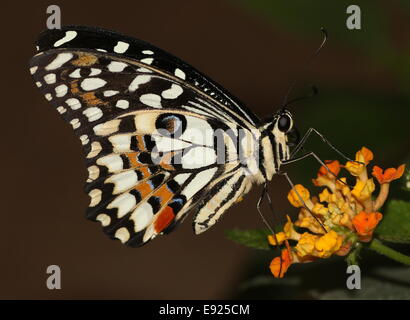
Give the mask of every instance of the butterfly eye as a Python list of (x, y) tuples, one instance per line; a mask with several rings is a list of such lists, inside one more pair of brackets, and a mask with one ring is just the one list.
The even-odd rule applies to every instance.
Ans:
[(165, 114), (161, 114), (157, 119), (155, 125), (156, 123), (156, 129), (162, 132), (161, 133), (161, 134), (175, 138), (179, 137), (185, 130), (187, 125), (185, 117), (181, 115), (177, 114), (171, 114), (167, 113)]
[(287, 115), (283, 115), (279, 118), (278, 123), (278, 127), (281, 132), (287, 132), (290, 128), (291, 124), (291, 120), (289, 116)]

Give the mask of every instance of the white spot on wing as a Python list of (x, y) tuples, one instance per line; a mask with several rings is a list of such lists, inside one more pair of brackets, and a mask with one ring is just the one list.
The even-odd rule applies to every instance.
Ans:
[(123, 170), (123, 162), (120, 156), (116, 154), (109, 154), (111, 155), (104, 156), (100, 158), (97, 160), (97, 164), (100, 165), (106, 166), (108, 170), (110, 173), (115, 172), (117, 172)]
[(172, 84), (170, 89), (164, 90), (161, 95), (162, 95), (163, 98), (170, 99), (175, 99), (180, 95), (184, 92), (183, 91), (182, 87), (176, 84)]
[(123, 53), (129, 48), (129, 44), (125, 42), (121, 41), (118, 41), (116, 46), (114, 48), (114, 52), (119, 53)]
[(57, 57), (44, 68), (47, 70), (52, 70), (56, 69), (60, 67), (65, 63), (71, 59), (72, 59), (73, 55), (72, 53), (64, 52), (66, 53), (61, 53), (56, 56)]
[(81, 134), (80, 139), (82, 143), (82, 145), (85, 145), (89, 143), (89, 139), (87, 135), (82, 135)]
[(211, 168), (197, 174), (193, 180), (186, 186), (182, 192), (182, 194), (186, 196), (187, 200), (193, 197), (198, 191), (202, 189), (210, 182), (214, 175), (217, 170), (217, 168)]
[(53, 100), (52, 99), (52, 95), (50, 93), (46, 93), (48, 94), (45, 94), (45, 98), (49, 101)]
[(142, 52), (143, 54), (152, 55), (154, 52), (150, 50), (143, 50)]
[(128, 193), (124, 193), (119, 196), (112, 201), (107, 207), (108, 209), (117, 208), (117, 218), (121, 218), (127, 214), (132, 209), (133, 209), (136, 204), (136, 198), (132, 195)]
[(70, 122), (71, 126), (72, 124), (73, 129), (75, 129), (79, 128), (81, 124), (78, 118), (74, 118), (76, 119), (72, 119)]
[(139, 85), (149, 82), (151, 78), (151, 76), (147, 75), (137, 75), (130, 84), (128, 89), (129, 89), (130, 92), (133, 92), (138, 89)]
[(62, 106), (58, 106), (60, 107), (57, 107), (57, 111), (61, 114), (65, 113), (66, 112), (66, 108)]
[(78, 68), (71, 73), (68, 75), (72, 78), (79, 78), (81, 77), (80, 72), (80, 68)]
[(174, 75), (177, 76), (177, 77), (185, 80), (186, 76), (184, 72), (178, 68), (176, 68), (174, 72)]
[(108, 70), (112, 72), (121, 72), (128, 66), (127, 64), (122, 62), (112, 61), (108, 66)]
[(65, 35), (66, 36), (59, 40), (54, 43), (54, 47), (57, 47), (63, 44), (72, 40), (76, 37), (77, 33), (76, 31), (66, 31)]
[(89, 192), (89, 196), (91, 197), (91, 201), (89, 206), (92, 207), (96, 206), (101, 200), (102, 191), (98, 189), (94, 189)]
[(107, 214), (99, 214), (96, 218), (96, 220), (101, 222), (102, 226), (106, 227), (106, 226), (110, 225), (111, 221), (110, 215), (109, 217)]
[(68, 106), (73, 110), (77, 110), (77, 109), (81, 108), (81, 104), (79, 100), (75, 98), (70, 98), (65, 101)]
[(109, 136), (109, 140), (112, 144), (114, 148), (114, 152), (127, 152), (131, 151), (130, 148), (131, 140), (131, 136), (126, 134), (117, 134), (119, 135), (114, 135), (110, 137)]
[(123, 109), (127, 109), (129, 106), (129, 101), (125, 100), (118, 100), (116, 104), (116, 107)]
[(88, 153), (87, 158), (92, 158), (98, 155), (102, 149), (101, 144), (97, 141), (93, 141), (91, 145), (91, 151)]
[(81, 86), (84, 90), (89, 91), (97, 89), (102, 87), (107, 83), (105, 80), (98, 78), (86, 78), (88, 79), (84, 79), (81, 83)]
[(44, 76), (44, 81), (48, 84), (54, 84), (56, 81), (56, 75), (53, 73), (51, 73)]
[(91, 72), (90, 72), (89, 76), (95, 76), (101, 73), (102, 72), (101, 69), (95, 68), (91, 68)]
[(103, 116), (103, 113), (100, 108), (96, 107), (90, 107), (83, 111), (83, 114), (87, 117), (89, 122), (91, 122), (95, 121), (99, 119)]
[(129, 231), (124, 227), (120, 227), (115, 233), (115, 237), (121, 241), (123, 243), (127, 242), (129, 240), (130, 236)]
[(159, 95), (155, 94), (145, 94), (140, 96), (140, 100), (143, 104), (156, 108), (162, 108), (161, 102), (161, 98)]
[(130, 170), (132, 171), (126, 171), (110, 176), (107, 180), (106, 178), (105, 183), (113, 183), (114, 187), (113, 194), (118, 194), (123, 192), (129, 189), (134, 186), (135, 186), (138, 181), (138, 177), (135, 171)]
[(134, 221), (134, 232), (138, 232), (146, 228), (151, 222), (153, 218), (153, 211), (152, 207), (149, 203), (145, 202), (144, 202), (131, 214), (130, 219)]
[(143, 58), (145, 59), (141, 59), (141, 62), (146, 64), (151, 65), (152, 61), (153, 63), (153, 58)]
[(60, 85), (55, 88), (56, 96), (57, 97), (61, 97), (65, 96), (68, 90), (68, 87), (66, 85), (62, 84)]
[(119, 93), (119, 91), (111, 90), (107, 90), (103, 92), (103, 94), (105, 97), (109, 97), (115, 95)]
[(39, 66), (34, 66), (30, 68), (30, 73), (33, 74), (37, 71), (38, 67)]

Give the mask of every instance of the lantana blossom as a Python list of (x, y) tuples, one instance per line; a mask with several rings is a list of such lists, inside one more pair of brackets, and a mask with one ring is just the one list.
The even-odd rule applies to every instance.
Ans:
[[(322, 166), (319, 170), (316, 178), (311, 181), (317, 187), (323, 188), (317, 196), (312, 196), (309, 190), (298, 183), (288, 194), (288, 200), (293, 207), (300, 208), (298, 216), (294, 223), (287, 215), (287, 222), (281, 232), (268, 236), (268, 240), (271, 245), (285, 244), (286, 248), (282, 250), (281, 257), (274, 257), (269, 268), (274, 276), (282, 278), (290, 266), (295, 263), (311, 262), (321, 258), (328, 258), (333, 255), (346, 256), (358, 242), (368, 242), (372, 240), (374, 231), (384, 216), (379, 211), (387, 199), (390, 182), (400, 178), (403, 174), (406, 166), (402, 165), (397, 168), (389, 168), (384, 170), (377, 166), (373, 166), (372, 175), (376, 180), (368, 176), (367, 167), (374, 157), (372, 151), (364, 147), (356, 153), (355, 161), (349, 161), (343, 166), (337, 161), (325, 161), (326, 167)], [(346, 177), (337, 177), (343, 168), (354, 177), (356, 182), (352, 189), (348, 186)], [(374, 194), (376, 189), (375, 180), (380, 186), (378, 195)]]

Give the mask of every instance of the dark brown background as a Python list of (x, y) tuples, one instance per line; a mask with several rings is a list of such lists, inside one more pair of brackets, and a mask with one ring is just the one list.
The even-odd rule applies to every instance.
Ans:
[[(2, 160), (2, 199), (0, 245), (0, 298), (58, 299), (62, 298), (187, 299), (229, 298), (233, 293), (247, 263), (254, 252), (229, 241), (224, 236), (224, 230), (233, 227), (262, 227), (255, 208), (259, 190), (256, 186), (244, 201), (229, 211), (220, 223), (203, 235), (195, 236), (188, 220), (175, 233), (158, 239), (139, 249), (128, 248), (108, 239), (101, 231), (99, 225), (84, 219), (84, 212), (89, 200), (82, 190), (86, 175), (80, 143), (74, 136), (70, 127), (62, 121), (34, 86), (27, 69), (28, 60), (34, 52), (33, 43), (38, 33), (45, 28), (47, 5), (58, 4), (62, 9), (62, 24), (78, 24), (100, 26), (122, 32), (150, 42), (180, 57), (210, 76), (236, 95), (261, 117), (270, 115), (281, 102), (291, 80), (300, 74), (300, 65), (320, 42), (320, 32), (314, 40), (297, 37), (283, 28), (276, 27), (254, 12), (246, 10), (233, 1), (116, 1), (112, 2), (102, 1), (78, 1), (54, 2), (40, 1), (9, 4), (2, 11), (1, 92), (3, 141)], [(398, 80), (382, 67), (369, 61), (355, 48), (330, 42), (316, 67), (309, 72), (309, 77), (320, 83), (330, 79), (341, 88), (361, 87), (394, 92)], [(45, 285), (47, 265), (58, 264), (62, 270), (62, 290), (48, 290)], [(282, 199), (287, 187), (279, 181), (274, 183), (273, 189), (278, 190), (279, 213), (286, 205)], [(403, 153), (397, 150), (396, 158)], [(331, 114), (331, 106), (325, 111)]]

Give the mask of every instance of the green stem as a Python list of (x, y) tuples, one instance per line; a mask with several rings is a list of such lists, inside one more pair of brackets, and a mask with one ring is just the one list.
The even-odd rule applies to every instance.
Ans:
[(382, 242), (376, 239), (374, 239), (369, 243), (369, 248), (391, 259), (404, 264), (409, 265), (410, 265), (410, 257), (403, 254), (394, 250), (389, 247), (385, 246)]

